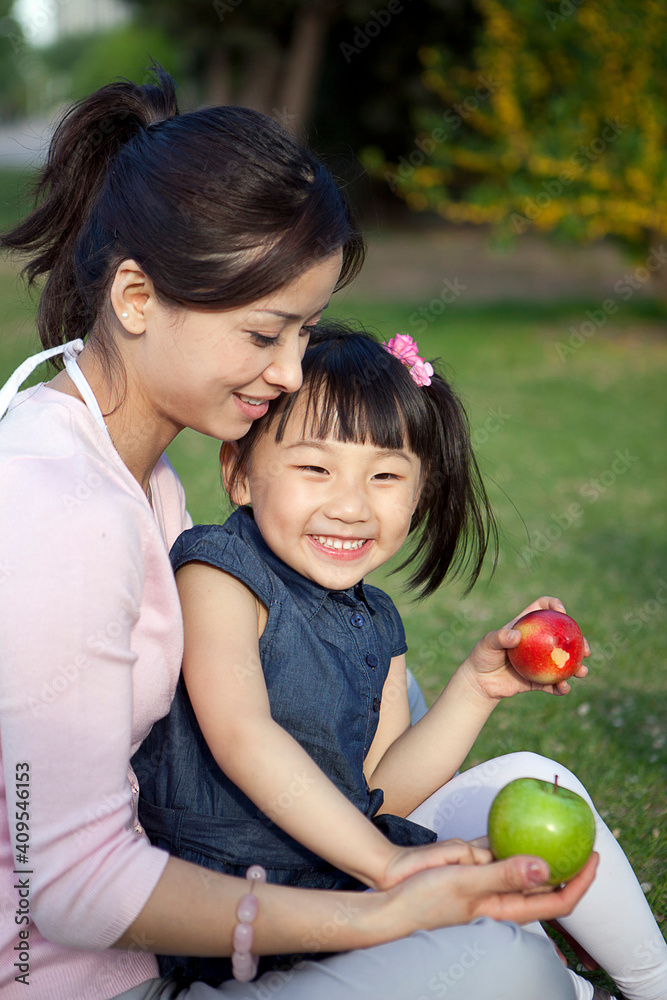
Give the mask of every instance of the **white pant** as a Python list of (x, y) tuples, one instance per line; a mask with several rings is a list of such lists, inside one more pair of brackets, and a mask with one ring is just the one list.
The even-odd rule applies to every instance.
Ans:
[[(483, 919), (470, 924), (415, 934), (410, 938), (316, 962), (305, 962), (288, 973), (268, 973), (251, 984), (229, 982), (215, 988), (198, 983), (181, 992), (169, 981), (154, 980), (122, 995), (122, 1000), (285, 1000), (517, 1000), (589, 1000), (593, 992), (589, 983), (565, 969), (539, 924), (522, 929), (514, 925)], [(620, 846), (595, 810), (596, 848), (601, 858), (595, 882), (570, 916), (559, 921), (612, 978), (629, 1000), (665, 1000), (667, 996), (667, 949), (640, 887)], [(532, 753), (521, 752), (493, 759), (455, 776), (411, 814), (410, 818), (436, 831), (441, 839), (453, 837), (469, 840), (486, 834), (488, 811), (497, 791), (514, 778), (527, 776), (551, 780), (557, 772), (560, 784), (582, 795), (592, 805), (589, 795), (576, 777), (561, 765)]]
[[(628, 1000), (667, 1000), (667, 948), (640, 886), (622, 849), (595, 809), (588, 793), (576, 776), (556, 762), (529, 752), (520, 752), (493, 759), (458, 774), (414, 811), (409, 818), (436, 831), (440, 839), (454, 837), (469, 840), (486, 834), (488, 813), (493, 799), (499, 789), (515, 778), (527, 776), (550, 781), (558, 774), (559, 784), (576, 792), (588, 801), (594, 812), (596, 824), (595, 849), (601, 857), (595, 881), (571, 915), (558, 921), (614, 980)], [(592, 986), (578, 977), (574, 977), (578, 1000), (589, 1000), (593, 993)], [(539, 925), (530, 925), (530, 931), (544, 933)]]
[(249, 1000), (439, 1000), (572, 1000), (575, 996), (572, 980), (558, 959), (551, 943), (508, 923), (500, 923), (484, 918), (471, 924), (432, 932), (419, 932), (409, 938), (364, 950), (338, 955), (320, 962), (304, 962), (290, 972), (268, 973), (252, 983), (227, 982), (215, 988), (199, 982), (181, 991), (168, 981), (152, 981), (122, 995), (122, 1000)]

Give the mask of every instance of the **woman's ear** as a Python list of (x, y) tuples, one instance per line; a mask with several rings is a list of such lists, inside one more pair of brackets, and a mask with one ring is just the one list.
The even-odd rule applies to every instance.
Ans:
[(124, 261), (118, 266), (110, 291), (110, 298), (112, 307), (118, 321), (129, 334), (140, 334), (146, 331), (146, 305), (155, 295), (154, 288), (151, 280), (134, 260), (129, 259)]
[(232, 475), (238, 459), (239, 451), (237, 441), (222, 442), (220, 453), (220, 460), (223, 483), (233, 503), (241, 506), (251, 502), (248, 480), (245, 471), (238, 473), (232, 482)]

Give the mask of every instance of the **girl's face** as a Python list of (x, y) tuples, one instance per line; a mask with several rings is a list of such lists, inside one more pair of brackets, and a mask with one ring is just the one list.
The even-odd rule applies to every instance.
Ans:
[(293, 281), (265, 297), (247, 305), (229, 310), (169, 309), (149, 295), (143, 305), (139, 337), (133, 339), (133, 349), (125, 359), (129, 386), (139, 387), (144, 420), (170, 441), (185, 425), (222, 440), (236, 440), (246, 433), (254, 420), (266, 414), (270, 401), (285, 392), (295, 391), (301, 384), (301, 362), (309, 339), (309, 327), (316, 325), (327, 305), (340, 272), (342, 254), (338, 252), (304, 272)]
[[(236, 502), (252, 504), (255, 520), (264, 539), (275, 554), (304, 577), (330, 590), (347, 590), (373, 570), (386, 562), (400, 549), (408, 533), (412, 515), (418, 501), (421, 476), (421, 462), (407, 447), (397, 451), (381, 449), (372, 444), (344, 443), (331, 438), (311, 439), (302, 433), (304, 409), (297, 403), (287, 423), (283, 439), (278, 444), (274, 438), (275, 426), (271, 426), (258, 439), (253, 448), (248, 474), (241, 482)], [(223, 448), (223, 473), (233, 450)]]

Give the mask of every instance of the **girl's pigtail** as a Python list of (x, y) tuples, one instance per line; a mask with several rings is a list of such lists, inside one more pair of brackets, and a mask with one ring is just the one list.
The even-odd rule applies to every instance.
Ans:
[[(92, 294), (77, 278), (76, 255), (77, 242), (103, 187), (109, 166), (122, 146), (151, 123), (178, 114), (174, 81), (160, 66), (152, 65), (158, 84), (141, 86), (126, 81), (114, 82), (74, 105), (61, 120), (51, 140), (47, 161), (34, 186), (35, 209), (12, 230), (0, 236), (0, 245), (14, 253), (31, 257), (22, 272), (30, 286), (41, 276), (47, 275), (40, 301), (37, 321), (40, 338), (45, 349), (59, 345), (68, 340), (87, 335), (96, 317), (96, 289)], [(105, 235), (113, 241), (114, 232)]]
[(466, 594), (470, 591), (480, 574), (487, 551), (491, 545), (496, 565), (498, 548), (498, 529), (473, 451), (468, 420), (462, 403), (447, 382), (436, 373), (429, 386), (420, 388), (432, 411), (435, 434), (428, 449), (432, 459), (427, 465), (419, 501), (413, 517), (411, 532), (420, 529), (415, 547), (401, 568), (417, 560), (417, 568), (408, 580), (411, 587), (420, 588), (419, 598), (427, 597), (438, 588), (448, 573), (467, 576)]

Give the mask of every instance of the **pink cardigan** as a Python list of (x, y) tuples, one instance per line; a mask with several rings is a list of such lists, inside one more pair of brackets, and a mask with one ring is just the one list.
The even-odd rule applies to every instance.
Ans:
[(168, 550), (180, 532), (191, 525), (180, 482), (165, 456), (151, 478), (154, 514), (140, 488), (83, 402), (42, 385), (18, 394), (0, 425), (0, 678), (0, 992), (5, 999), (29, 997), (40, 1000), (105, 1000), (158, 974), (155, 959), (137, 942), (137, 951), (109, 949), (142, 910), (167, 862), (167, 853), (152, 847), (134, 827), (133, 791), (128, 776), (128, 759), (156, 720), (167, 713), (176, 686), (182, 655), (182, 620)]

